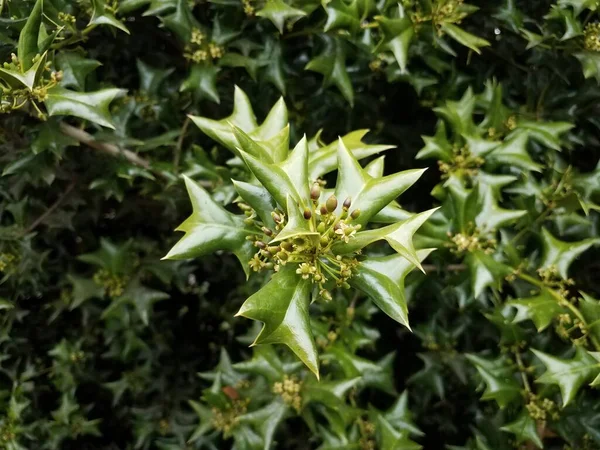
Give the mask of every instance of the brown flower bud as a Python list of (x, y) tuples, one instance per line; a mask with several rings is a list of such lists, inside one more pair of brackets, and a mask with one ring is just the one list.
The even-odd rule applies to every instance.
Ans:
[(320, 211), (321, 215), (327, 215), (328, 213), (328, 211), (325, 205), (322, 204), (320, 207)]
[(351, 199), (352, 198), (348, 197), (344, 200), (343, 204), (343, 208), (346, 210), (348, 210), (350, 208), (351, 204)]
[(259, 248), (261, 249), (265, 249), (267, 246), (264, 242), (260, 241), (255, 241), (254, 245)]
[(303, 215), (306, 220), (310, 220), (312, 216), (312, 213), (310, 209), (306, 208), (303, 213)]
[(268, 236), (272, 236), (273, 232), (268, 228), (263, 226), (262, 228), (261, 228), (264, 234)]

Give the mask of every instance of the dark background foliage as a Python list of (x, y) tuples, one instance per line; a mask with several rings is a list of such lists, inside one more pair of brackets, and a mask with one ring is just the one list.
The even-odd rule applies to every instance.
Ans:
[[(8, 108), (0, 117), (0, 246), (0, 449), (119, 449), (264, 448), (243, 436), (206, 430), (194, 436), (194, 431), (214, 422), (215, 407), (206, 391), (237, 373), (228, 363), (252, 360), (249, 335), (257, 332), (247, 320), (233, 317), (244, 300), (261, 286), (265, 277), (246, 278), (234, 256), (222, 252), (188, 261), (160, 261), (181, 235), (172, 231), (191, 213), (181, 173), (203, 182), (218, 202), (229, 205), (235, 195), (229, 178), (246, 177), (243, 167), (230, 161), (232, 155), (187, 120), (188, 113), (219, 120), (232, 112), (234, 85), (247, 92), (260, 123), (282, 94), (288, 109), (293, 142), (321, 131), (325, 144), (356, 129), (370, 129), (367, 142), (395, 145), (386, 155), (386, 173), (429, 165), (429, 170), (401, 199), (402, 208), (413, 213), (449, 203), (448, 174), (429, 159), (415, 159), (424, 145), (422, 136), (433, 136), (444, 115), (437, 108), (462, 98), (469, 88), (479, 96), (473, 118), (479, 132), (496, 107), (482, 93), (493, 82), (502, 86), (500, 104), (519, 120), (552, 124), (549, 138), (528, 143), (528, 153), (544, 167), (536, 173), (500, 154), (486, 172), (518, 177), (513, 191), (505, 187), (496, 204), (510, 210), (527, 210), (527, 215), (494, 229), (502, 265), (535, 274), (549, 248), (543, 242), (542, 226), (564, 242), (595, 240), (586, 252), (564, 257), (574, 284), (567, 284), (565, 298), (600, 296), (597, 201), (600, 190), (598, 119), (600, 54), (584, 45), (586, 25), (597, 22), (597, 2), (589, 0), (473, 2), (479, 9), (457, 21), (461, 28), (491, 43), (470, 48), (448, 39), (453, 55), (423, 31), (411, 40), (406, 74), (388, 48), (378, 48), (379, 28), (373, 27), (370, 41), (345, 20), (329, 31), (327, 2), (280, 1), (307, 13), (280, 33), (270, 19), (243, 12), (249, 3), (258, 13), (267, 1), (124, 1), (120, 2), (45, 0), (43, 25), (49, 33), (60, 28), (54, 12), (73, 15), (76, 31), (61, 30), (47, 50), (51, 71), (74, 71), (84, 83), (69, 88), (84, 93), (115, 86), (127, 91), (110, 105), (113, 130), (75, 112), (53, 114), (48, 102), (30, 96), (23, 108)], [(564, 404), (558, 389), (518, 386), (526, 393), (504, 401), (504, 392), (481, 399), (486, 386), (467, 354), (510, 360), (507, 376), (498, 365), (495, 380), (513, 386), (525, 377), (533, 387), (545, 368), (529, 350), (533, 348), (570, 361), (576, 348), (599, 352), (589, 341), (576, 343), (578, 336), (559, 336), (559, 310), (543, 328), (505, 312), (509, 301), (528, 297), (532, 287), (504, 280), (510, 272), (487, 268), (496, 278), (477, 293), (471, 284), (478, 269), (453, 247), (445, 232), (458, 233), (458, 218), (447, 212), (422, 236), (427, 247), (433, 241), (440, 250), (426, 262), (427, 276), (412, 274), (407, 285), (412, 334), (359, 298), (359, 335), (373, 342), (347, 346), (346, 353), (376, 362), (391, 352), (395, 360), (381, 374), (395, 389), (391, 394), (376, 383), (354, 390), (342, 403), (355, 415), (342, 427), (319, 408), (316, 425), (289, 410), (274, 432), (275, 448), (419, 448), (409, 437), (426, 449), (458, 448), (475, 449), (535, 448), (535, 434), (548, 449), (600, 449), (600, 410), (591, 372), (574, 400), (552, 419), (549, 414)], [(9, 62), (35, 2), (26, 0), (1, 1), (0, 60)], [(345, 48), (344, 68), (354, 99), (341, 94), (338, 75), (327, 87), (322, 74), (304, 68), (322, 52), (334, 62), (328, 39)], [(544, 189), (563, 176), (567, 166), (583, 180), (546, 210), (527, 181)], [(394, 425), (395, 440), (381, 436), (385, 428), (378, 419), (407, 390), (411, 415), (401, 416), (422, 435)], [(185, 56), (192, 28), (199, 28), (222, 49), (223, 57), (196, 62)], [(377, 16), (397, 17), (397, 3), (335, 0), (329, 6), (372, 5), (373, 11), (356, 19), (364, 25), (379, 23)], [(258, 382), (248, 395), (262, 406), (273, 393), (268, 384)], [(60, 62), (65, 54), (101, 63), (91, 71)], [(122, 153), (108, 155), (106, 145), (131, 150), (149, 164), (141, 167)], [(453, 1), (402, 1), (408, 12)], [(544, 400), (552, 401), (543, 419), (525, 406)], [(114, 21), (95, 27), (88, 23), (103, 7)], [(588, 207), (560, 207), (571, 192)], [(277, 357), (291, 366), (296, 361), (285, 348), (276, 347)], [(516, 421), (523, 410), (528, 419), (508, 433), (498, 429)], [(467, 190), (477, 185), (474, 174), (458, 174)], [(446, 121), (455, 142), (462, 142), (456, 121)], [(529, 230), (515, 250), (511, 239), (523, 229)], [(377, 433), (364, 432), (362, 418), (376, 424)], [(91, 144), (72, 132), (75, 128), (94, 136)], [(325, 307), (317, 313), (330, 318), (339, 313)], [(189, 400), (209, 405), (200, 414)], [(12, 95), (3, 83), (2, 102)], [(517, 328), (522, 339), (506, 339)], [(40, 121), (33, 102), (47, 115)], [(342, 309), (357, 301), (345, 296)], [(195, 66), (207, 70), (194, 79)], [(574, 125), (558, 132), (559, 122)], [(128, 34), (114, 24), (126, 25)]]

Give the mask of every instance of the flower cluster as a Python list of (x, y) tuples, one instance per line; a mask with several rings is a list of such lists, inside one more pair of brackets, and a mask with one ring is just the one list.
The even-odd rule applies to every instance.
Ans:
[(557, 406), (555, 402), (548, 398), (543, 399), (538, 396), (534, 394), (529, 394), (529, 401), (525, 406), (529, 414), (533, 419), (541, 421), (545, 421), (549, 417), (554, 420), (558, 420), (559, 416), (558, 410)]
[(361, 450), (375, 450), (377, 447), (375, 438), (376, 428), (374, 424), (370, 421), (362, 418), (356, 420), (360, 433), (361, 437), (359, 440), (359, 445)]
[(274, 394), (279, 394), (285, 403), (290, 406), (298, 412), (302, 409), (302, 395), (301, 397), (302, 382), (295, 377), (285, 375), (282, 382), (275, 382), (272, 389)]
[(584, 30), (584, 48), (589, 51), (600, 52), (600, 23), (598, 22), (587, 24)]
[(304, 220), (308, 221), (311, 229), (318, 233), (319, 237), (301, 235), (280, 241), (275, 239), (287, 223), (286, 215), (280, 210), (272, 211), (272, 217), (275, 223), (274, 229), (267, 228), (258, 218), (254, 210), (243, 202), (238, 204), (247, 216), (245, 222), (260, 229), (260, 234), (249, 236), (258, 250), (249, 263), (250, 267), (257, 272), (264, 269), (278, 271), (287, 264), (297, 264), (296, 273), (318, 285), (320, 297), (327, 301), (333, 298), (328, 285), (350, 289), (349, 281), (358, 265), (360, 252), (352, 253), (348, 255), (337, 255), (332, 252), (333, 243), (340, 242), (348, 243), (361, 228), (360, 224), (352, 224), (360, 215), (360, 209), (350, 210), (352, 202), (349, 197), (343, 202), (340, 214), (336, 213), (338, 201), (335, 195), (330, 195), (324, 203), (319, 203), (322, 182), (316, 181), (311, 188), (311, 207), (307, 207), (303, 213)]
[(442, 178), (444, 179), (448, 178), (450, 174), (457, 173), (467, 175), (472, 177), (477, 175), (479, 167), (480, 167), (486, 162), (483, 158), (472, 155), (467, 146), (461, 146), (455, 145), (453, 148), (453, 154), (450, 161), (446, 162), (442, 161), (438, 161), (439, 170), (442, 172)]
[(483, 239), (479, 230), (475, 228), (472, 233), (467, 234), (459, 233), (453, 235), (449, 232), (448, 235), (451, 239), (452, 243), (451, 251), (460, 254), (467, 252), (471, 252), (479, 250), (483, 251), (488, 254), (492, 254), (497, 244), (495, 239)]
[(185, 46), (183, 55), (186, 59), (195, 63), (199, 63), (220, 58), (223, 56), (223, 48), (219, 46), (215, 43), (206, 41), (206, 35), (198, 28), (193, 29), (189, 43)]
[(109, 297), (114, 298), (120, 297), (124, 292), (125, 287), (129, 281), (129, 277), (125, 276), (121, 276), (114, 274), (107, 270), (101, 269), (94, 274), (93, 279), (95, 283), (103, 287), (104, 287), (106, 293)]
[(238, 424), (240, 416), (246, 413), (249, 402), (250, 404), (250, 399), (232, 399), (226, 407), (221, 409), (214, 407), (211, 410), (213, 415), (212, 422), (214, 428), (223, 433), (225, 437), (230, 436), (232, 432)]
[[(8, 113), (22, 108), (29, 104), (31, 104), (37, 112), (39, 118), (45, 121), (46, 115), (40, 108), (37, 103), (41, 103), (48, 99), (48, 91), (59, 83), (62, 79), (63, 75), (62, 71), (52, 71), (50, 62), (46, 62), (41, 75), (33, 87), (20, 86), (16, 87), (0, 82), (0, 113)], [(15, 54), (11, 53), (11, 62), (5, 62), (3, 65), (4, 69), (11, 71), (22, 72), (22, 65)], [(38, 62), (42, 56), (38, 54), (33, 59), (34, 64)]]
[(10, 253), (0, 253), (0, 272), (8, 272), (13, 266), (17, 258), (14, 254)]

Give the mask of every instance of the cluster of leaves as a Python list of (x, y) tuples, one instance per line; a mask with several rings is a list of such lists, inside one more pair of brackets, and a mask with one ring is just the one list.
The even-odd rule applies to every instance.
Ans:
[(600, 99), (600, 21), (598, 0), (505, 0), (501, 2), (450, 0), (13, 0), (0, 4), (0, 449), (306, 449), (594, 449), (600, 447), (598, 392), (600, 381), (600, 288), (597, 280), (600, 206), (599, 122), (594, 112)]

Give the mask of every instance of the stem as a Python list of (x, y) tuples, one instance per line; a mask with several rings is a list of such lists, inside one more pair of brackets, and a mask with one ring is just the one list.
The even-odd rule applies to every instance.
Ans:
[(523, 280), (528, 282), (540, 288), (546, 290), (558, 301), (560, 305), (563, 305), (569, 309), (582, 324), (584, 324), (586, 331), (586, 333), (589, 337), (596, 350), (600, 351), (600, 343), (596, 337), (593, 334), (589, 333), (589, 326), (586, 321), (584, 317), (575, 305), (565, 299), (557, 292), (555, 290), (548, 287), (541, 281), (536, 279), (529, 275), (521, 273), (516, 273), (517, 276)]
[[(153, 169), (149, 161), (139, 156), (135, 153), (129, 150), (120, 148), (112, 144), (96, 141), (92, 135), (83, 130), (61, 122), (60, 127), (61, 132), (67, 136), (96, 150), (114, 157), (122, 158), (132, 164), (150, 171), (157, 176), (165, 180), (171, 180), (171, 177), (160, 171)], [(210, 188), (214, 187), (213, 183), (203, 180), (197, 182), (203, 187)]]
[(54, 203), (42, 214), (35, 220), (34, 220), (30, 226), (26, 228), (22, 234), (24, 236), (30, 233), (39, 225), (59, 207), (65, 200), (72, 191), (76, 184), (75, 180), (70, 183), (66, 189)]
[(179, 173), (179, 167), (183, 143), (189, 124), (191, 120), (189, 116), (186, 116), (186, 120), (185, 120), (183, 125), (177, 142), (173, 159), (173, 169), (175, 173)]
[(542, 212), (534, 221), (529, 227), (525, 227), (518, 232), (510, 241), (511, 244), (515, 244), (526, 234), (531, 231), (533, 227), (543, 222), (544, 219), (552, 212), (553, 208), (548, 208)]
[(524, 365), (518, 348), (514, 348), (513, 352), (515, 355), (517, 363), (525, 389), (529, 393), (531, 393), (531, 387), (528, 380), (526, 373), (526, 369)]

